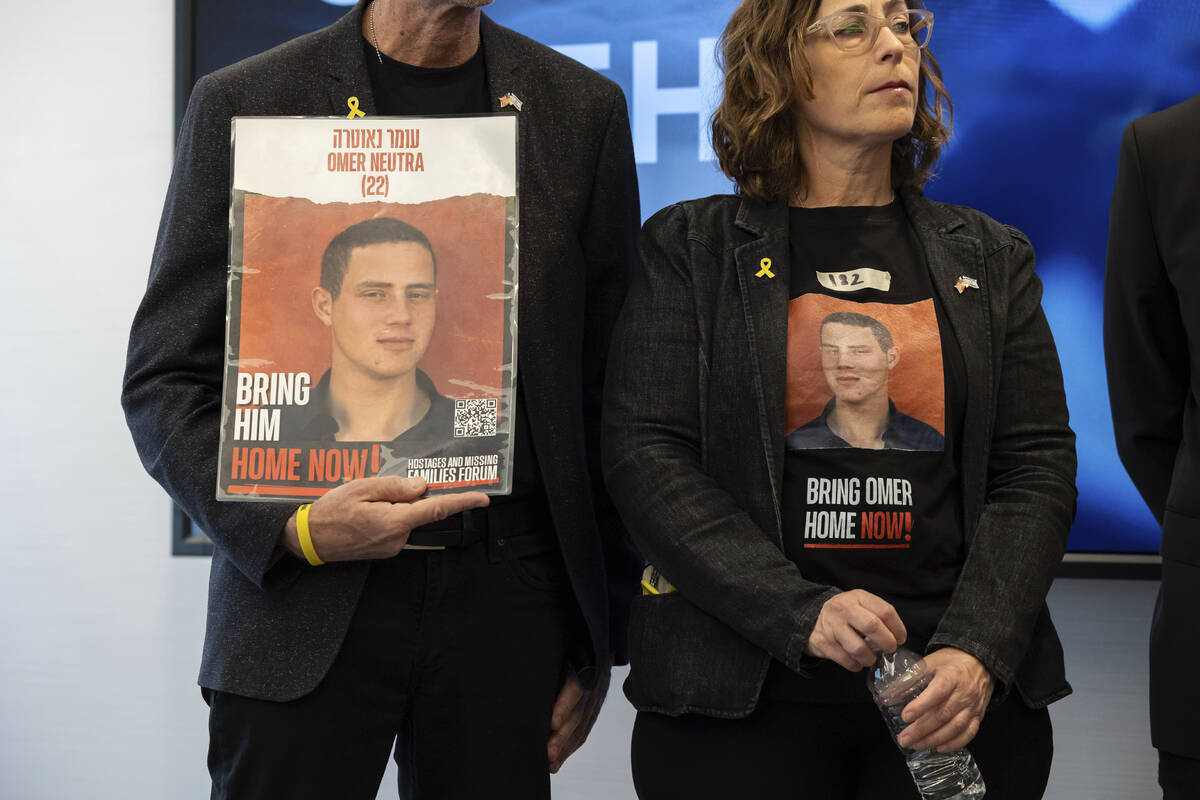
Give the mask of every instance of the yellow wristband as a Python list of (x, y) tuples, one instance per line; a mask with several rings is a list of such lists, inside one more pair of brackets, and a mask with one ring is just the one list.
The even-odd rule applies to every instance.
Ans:
[(317, 554), (311, 538), (308, 521), (308, 517), (311, 504), (304, 504), (297, 509), (296, 516), (297, 531), (301, 548), (309, 564), (313, 566), (319, 566), (325, 563)]

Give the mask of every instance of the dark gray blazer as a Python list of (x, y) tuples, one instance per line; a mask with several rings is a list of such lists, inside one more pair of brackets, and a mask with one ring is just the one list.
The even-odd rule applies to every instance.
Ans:
[[(719, 196), (673, 205), (648, 220), (640, 238), (642, 269), (636, 273), (617, 329), (606, 389), (604, 459), (610, 490), (638, 548), (680, 591), (635, 598), (629, 632), (631, 675), (624, 689), (637, 708), (672, 714), (695, 712), (721, 717), (743, 717), (754, 709), (771, 656), (802, 673), (804, 650), (822, 603), (839, 590), (807, 581), (782, 551), (780, 507), (784, 458), (789, 247), (787, 206)], [(947, 206), (910, 194), (903, 197), (938, 295), (963, 354), (966, 377), (961, 473), (967, 555), (950, 605), (928, 647), (955, 646), (979, 658), (998, 681), (997, 698), (1014, 685), (1029, 706), (1042, 706), (1068, 693), (1061, 646), (1043, 602), (1073, 519), (1075, 455), (1056, 350), (1041, 305), (1031, 245), (1020, 233), (969, 209)], [(953, 288), (960, 274), (975, 278), (980, 286), (960, 294)], [(770, 258), (775, 278), (756, 277), (763, 258)]]
[(1162, 527), (1162, 580), (1150, 636), (1150, 706), (1152, 739), (1157, 748), (1200, 760), (1200, 744), (1194, 713), (1200, 694), (1193, 668), (1200, 658), (1196, 619), (1200, 613), (1200, 210), (1200, 99), (1198, 95), (1180, 104), (1131, 122), (1125, 130), (1111, 208), (1104, 309), (1104, 339), (1110, 396), (1118, 453), (1131, 478)]
[[(344, 563), (312, 568), (278, 551), (279, 536), (293, 505), (215, 501), (226, 296), (231, 117), (235, 115), (347, 115), (347, 97), (358, 96), (361, 109), (370, 115), (375, 107), (361, 46), (362, 3), (331, 26), (204, 77), (196, 85), (185, 116), (144, 300), (132, 325), (123, 400), (128, 422), (145, 467), (215, 543), (210, 582), (208, 626), (199, 682), (208, 688), (275, 700), (293, 699), (310, 691), (325, 674), (342, 640), (367, 572), (366, 563)], [(624, 96), (614, 83), (541, 45), (483, 18), (481, 32), (492, 101), (512, 91), (524, 102), (518, 117), (520, 214), (519, 370), (535, 451), (577, 602), (589, 629), (581, 658), (593, 665), (613, 652), (622, 663), (628, 602), (636, 570), (623, 531), (600, 483), (598, 463), (599, 407), (609, 336), (623, 297), (639, 218), (636, 177)], [(595, 670), (584, 669), (583, 681), (595, 680)]]

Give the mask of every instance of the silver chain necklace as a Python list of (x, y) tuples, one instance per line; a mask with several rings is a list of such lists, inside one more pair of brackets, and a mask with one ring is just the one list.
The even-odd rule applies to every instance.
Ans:
[(378, 44), (375, 27), (374, 18), (374, 1), (368, 7), (369, 24), (372, 41), (375, 50), (380, 64), (383, 65), (382, 56)]

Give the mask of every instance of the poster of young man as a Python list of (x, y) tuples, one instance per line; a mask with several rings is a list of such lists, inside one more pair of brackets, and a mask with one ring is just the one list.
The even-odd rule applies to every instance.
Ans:
[(231, 220), (229, 300), (219, 499), (291, 500), (316, 496), (357, 477), (394, 474), (423, 477), (433, 492), (470, 488), (498, 494), (509, 491), (515, 367), (517, 263), (516, 126), (510, 116), (352, 119), (240, 118), (234, 120), (234, 175)]

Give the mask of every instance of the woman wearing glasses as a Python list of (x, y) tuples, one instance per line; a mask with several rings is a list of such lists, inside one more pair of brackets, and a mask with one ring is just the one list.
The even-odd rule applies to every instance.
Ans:
[(921, 191), (949, 134), (950, 102), (928, 45), (933, 15), (896, 0), (743, 0), (723, 34), (724, 95), (713, 121), (715, 152), (739, 193), (679, 203), (656, 214), (642, 230), (642, 262), (619, 322), (608, 373), (604, 451), (606, 481), (636, 542), (652, 566), (631, 616), (628, 695), (639, 711), (633, 739), (634, 780), (641, 798), (917, 798), (916, 788), (865, 687), (863, 668), (901, 643), (924, 654), (933, 679), (906, 711), (901, 744), (918, 749), (970, 747), (993, 799), (1041, 797), (1053, 753), (1047, 704), (1068, 694), (1061, 647), (1043, 602), (1073, 517), (1075, 457), (1056, 351), (1042, 311), (1032, 249), (1022, 234), (970, 209), (930, 202)]

